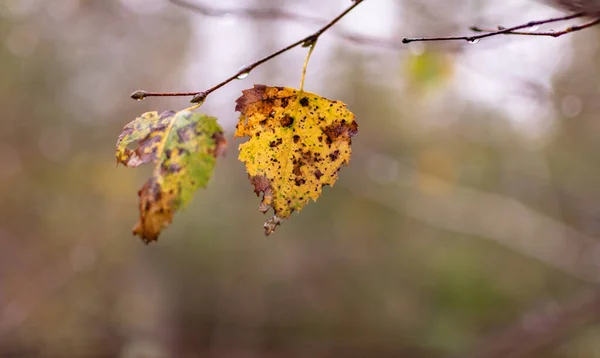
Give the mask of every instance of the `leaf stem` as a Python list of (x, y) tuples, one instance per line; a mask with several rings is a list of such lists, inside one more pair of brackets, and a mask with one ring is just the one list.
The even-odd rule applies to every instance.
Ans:
[(310, 47), (308, 52), (304, 63), (302, 72), (300, 88), (299, 87), (300, 92), (302, 92), (304, 88), (305, 79), (307, 70), (308, 63), (312, 53), (315, 47), (317, 42), (316, 39), (310, 43)]
[(250, 72), (257, 67), (290, 50), (301, 45), (309, 45), (317, 41), (318, 38), (338, 22), (358, 5), (367, 0), (353, 0), (351, 5), (328, 23), (314, 33), (299, 40), (275, 52), (239, 69), (238, 71), (226, 79), (204, 91), (194, 92), (149, 92), (140, 90), (133, 93), (131, 97), (137, 100), (142, 100), (148, 97), (169, 96), (193, 96), (191, 103), (197, 103), (202, 102), (208, 95), (241, 76)]

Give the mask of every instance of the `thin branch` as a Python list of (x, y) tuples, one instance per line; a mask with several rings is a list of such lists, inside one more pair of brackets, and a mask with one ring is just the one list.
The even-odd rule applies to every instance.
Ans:
[(247, 8), (241, 9), (218, 9), (199, 3), (192, 3), (186, 0), (168, 0), (172, 3), (205, 16), (212, 17), (219, 17), (230, 16), (247, 17), (256, 19), (271, 20), (284, 20), (322, 25), (326, 22), (323, 19), (304, 15), (301, 15), (285, 11), (278, 8), (260, 9), (251, 9)]
[[(508, 35), (516, 35), (537, 36), (560, 37), (560, 36), (585, 29), (586, 28), (591, 27), (599, 23), (600, 23), (600, 18), (580, 25), (572, 26), (560, 31), (556, 31), (536, 32), (535, 31), (529, 32), (513, 31), (503, 34)], [(471, 27), (471, 30), (477, 32), (493, 33), (504, 29), (503, 27), (499, 27), (498, 30), (492, 30), (475, 27)]]
[[(233, 16), (263, 20), (281, 20), (322, 25), (327, 24), (326, 20), (320, 18), (296, 14), (277, 9), (216, 9), (200, 3), (191, 3), (186, 0), (168, 0), (174, 4), (198, 13), (204, 16), (214, 17)], [(371, 36), (367, 36), (336, 30), (334, 33), (342, 39), (356, 44), (374, 46), (397, 50), (403, 47), (403, 44), (397, 40), (380, 38)]]
[(138, 90), (131, 94), (130, 96), (132, 99), (140, 101), (145, 99), (147, 97), (160, 97), (181, 96), (193, 96), (198, 94), (198, 92), (150, 92), (142, 90)]
[(509, 357), (513, 358), (534, 356), (554, 346), (559, 346), (583, 328), (600, 320), (600, 290), (588, 292), (580, 292), (562, 304), (557, 302), (539, 307), (523, 314), (511, 325), (504, 328), (484, 339), (469, 352), (458, 355), (455, 358), (502, 358)]
[(325, 32), (333, 26), (357, 6), (365, 0), (354, 0), (352, 4), (345, 10), (316, 32), (297, 41), (261, 59), (241, 68), (237, 72), (221, 82), (204, 91), (194, 92), (149, 92), (140, 90), (133, 93), (131, 97), (137, 100), (142, 100), (147, 97), (162, 96), (194, 96), (191, 101), (193, 103), (200, 103), (204, 101), (208, 95), (234, 80), (247, 74), (257, 67), (282, 54), (296, 47), (303, 45), (309, 46), (313, 43)]
[[(512, 198), (466, 186), (461, 186), (451, 182), (452, 191), (443, 196), (428, 196), (409, 186), (396, 182), (377, 187), (359, 179), (359, 175), (352, 175), (354, 171), (365, 170), (370, 153), (353, 154), (354, 166), (350, 167), (347, 174), (355, 179), (347, 183), (346, 187), (354, 194), (397, 212), (401, 215), (424, 223), (439, 229), (488, 240), (495, 242), (521, 255), (544, 263), (550, 267), (584, 281), (595, 284), (600, 284), (600, 263), (597, 257), (600, 250), (600, 242), (593, 237), (579, 231), (550, 216), (539, 212)], [(442, 183), (446, 183), (435, 176), (421, 172), (411, 164), (395, 161), (402, 175), (417, 175)], [(520, 223), (519, 225), (497, 226), (498, 217), (502, 217), (505, 222)], [(544, 247), (539, 245), (540, 236), (544, 240)]]
[[(217, 9), (201, 3), (192, 3), (187, 0), (168, 0), (172, 3), (197, 13), (204, 16), (214, 17), (235, 16), (243, 18), (251, 18), (259, 20), (269, 20), (273, 21), (280, 20), (302, 23), (323, 25), (327, 23), (324, 19), (310, 16), (292, 13), (277, 9), (253, 9), (249, 8), (239, 9)], [(400, 40), (381, 38), (372, 36), (368, 36), (352, 33), (341, 30), (337, 30), (333, 33), (338, 37), (349, 42), (360, 45), (375, 46), (393, 50), (406, 49)], [(426, 10), (420, 7), (419, 11), (423, 12)], [(432, 16), (432, 14), (427, 15)]]
[[(403, 43), (407, 43), (421, 41), (449, 41), (460, 40), (474, 43), (484, 38), (505, 34), (509, 34), (518, 30), (550, 23), (560, 22), (573, 19), (580, 18), (586, 15), (586, 13), (578, 13), (570, 15), (542, 20), (534, 21), (508, 28), (502, 28), (498, 30), (477, 35), (469, 36), (459, 36), (437, 37), (406, 38), (401, 39)], [(565, 33), (567, 33), (583, 29), (581, 28), (576, 30), (571, 30)], [(582, 28), (584, 28), (591, 26), (590, 24)]]

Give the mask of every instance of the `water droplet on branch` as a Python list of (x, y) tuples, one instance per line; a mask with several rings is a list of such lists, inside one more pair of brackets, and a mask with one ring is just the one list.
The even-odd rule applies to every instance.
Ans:
[(238, 70), (238, 74), (236, 78), (239, 80), (241, 80), (247, 77), (250, 73), (252, 69), (253, 68), (251, 68), (247, 66), (244, 66), (239, 69)]

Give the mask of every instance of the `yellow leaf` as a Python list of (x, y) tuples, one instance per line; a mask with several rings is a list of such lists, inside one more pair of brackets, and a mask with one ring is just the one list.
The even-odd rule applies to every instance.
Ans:
[(157, 163), (153, 175), (138, 193), (140, 200), (140, 219), (133, 232), (146, 243), (156, 240), (161, 231), (172, 222), (174, 211), (186, 206), (197, 189), (206, 186), (213, 172), (217, 156), (224, 152), (226, 144), (221, 127), (216, 123), (216, 118), (192, 113), (189, 109), (177, 112), (168, 111), (159, 115), (158, 112), (148, 112), (126, 125), (117, 142), (117, 162), (129, 167), (134, 167), (151, 162)]
[(264, 194), (258, 210), (265, 212), (273, 207), (274, 215), (265, 222), (265, 235), (272, 233), (282, 220), (289, 217), (294, 211), (300, 211), (311, 199), (315, 200), (320, 196), (323, 185), (333, 185), (337, 179), (338, 173), (342, 165), (348, 165), (351, 153), (351, 138), (358, 133), (358, 127), (353, 115), (342, 102), (327, 99), (314, 94), (283, 87), (269, 87), (262, 85), (256, 85), (251, 89), (244, 90), (242, 95), (237, 101), (236, 111), (242, 113), (236, 129), (235, 137), (249, 137), (248, 141), (240, 145), (239, 160), (244, 162), (251, 182), (254, 186), (256, 195)]

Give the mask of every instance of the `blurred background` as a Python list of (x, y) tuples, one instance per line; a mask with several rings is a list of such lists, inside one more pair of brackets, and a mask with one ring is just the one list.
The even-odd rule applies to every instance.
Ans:
[[(0, 357), (236, 357), (600, 357), (600, 140), (600, 28), (593, 28), (556, 39), (504, 35), (478, 42), (400, 44), (401, 37), (468, 34), (468, 26), (496, 27), (562, 15), (559, 11), (532, 0), (367, 0), (321, 38), (310, 63), (305, 89), (346, 102), (360, 123), (350, 166), (342, 169), (338, 183), (265, 239), (257, 199), (237, 155), (238, 140), (231, 140), (227, 156), (219, 161), (213, 180), (161, 236), (159, 242), (148, 246), (130, 234), (138, 215), (137, 193), (153, 169), (115, 167), (115, 141), (123, 126), (144, 111), (185, 108), (189, 98), (130, 100), (133, 90), (204, 90), (236, 72), (241, 67), (309, 34), (350, 5), (350, 0), (269, 0), (225, 1), (189, 0), (194, 8), (160, 0), (0, 0)], [(237, 118), (233, 103), (243, 90), (257, 83), (298, 87), (306, 49), (297, 48), (273, 60), (211, 95), (201, 110), (218, 118), (231, 139)], [(559, 24), (540, 28), (560, 30)]]

